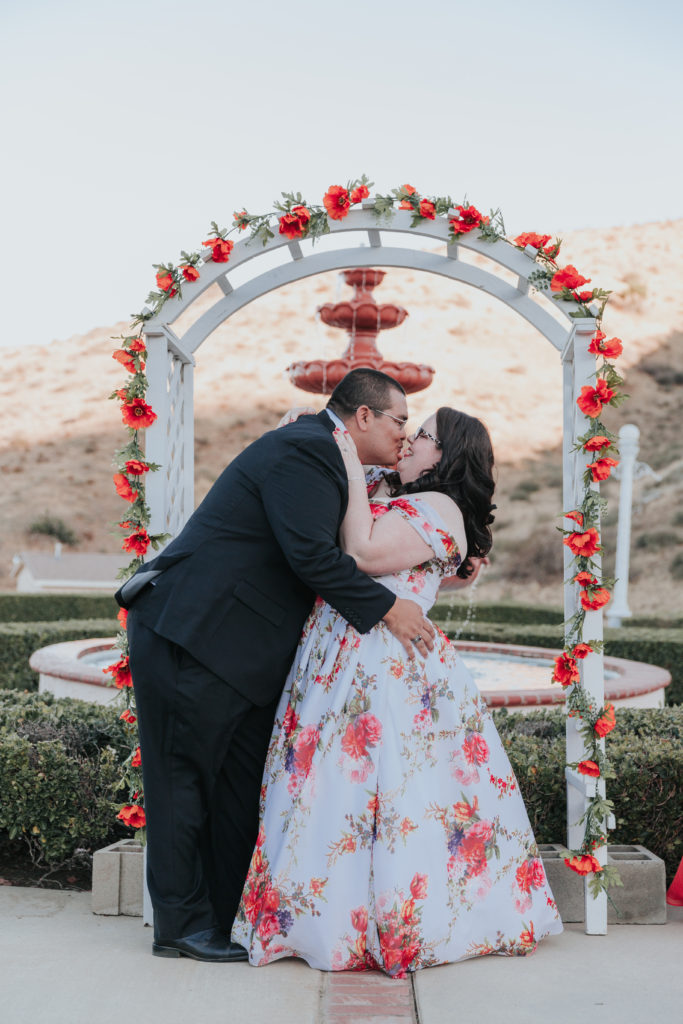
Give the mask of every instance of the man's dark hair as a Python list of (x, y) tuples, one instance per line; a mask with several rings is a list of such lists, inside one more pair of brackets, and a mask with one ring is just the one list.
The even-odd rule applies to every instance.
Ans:
[(328, 407), (342, 419), (351, 415), (361, 406), (365, 405), (373, 409), (386, 410), (391, 404), (391, 389), (405, 394), (405, 390), (399, 382), (385, 373), (369, 368), (358, 368), (349, 372), (335, 388), (330, 397)]

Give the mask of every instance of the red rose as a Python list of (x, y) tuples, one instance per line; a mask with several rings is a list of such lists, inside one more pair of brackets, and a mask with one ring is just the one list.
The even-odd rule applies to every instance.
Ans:
[(488, 218), (486, 218), (473, 206), (466, 207), (461, 205), (454, 207), (460, 212), (460, 217), (451, 219), (449, 224), (452, 226), (454, 235), (468, 233), (478, 226), (483, 222), (487, 222)]
[(613, 467), (618, 465), (620, 461), (609, 457), (605, 457), (592, 462), (588, 467), (592, 476), (593, 482), (598, 482), (607, 479), (610, 475)]
[(605, 705), (602, 713), (595, 723), (594, 729), (598, 736), (603, 737), (613, 730), (616, 724), (614, 704), (609, 703)]
[(538, 250), (542, 250), (552, 236), (544, 235), (532, 232), (526, 232), (521, 234), (514, 239), (514, 245), (522, 249), (529, 245)]
[(428, 200), (424, 199), (420, 201), (419, 209), (419, 213), (423, 218), (430, 219), (435, 219), (435, 204)]
[(117, 618), (121, 626), (121, 628), (125, 630), (127, 627), (127, 615), (128, 613), (126, 609), (121, 608), (118, 613)]
[(516, 869), (516, 882), (519, 889), (523, 892), (529, 893), (531, 888), (531, 881), (529, 871), (529, 861), (525, 861)]
[(128, 347), (130, 352), (138, 353), (143, 352), (147, 349), (144, 343), (141, 338), (137, 338), (132, 340), (132, 341)]
[(368, 913), (366, 907), (361, 906), (351, 911), (351, 923), (354, 930), (364, 933), (366, 932), (368, 923)]
[(552, 678), (554, 682), (558, 682), (563, 686), (568, 686), (580, 680), (580, 673), (575, 660), (571, 655), (563, 654), (554, 659), (555, 665)]
[(119, 661), (103, 669), (103, 673), (112, 675), (116, 687), (120, 689), (125, 688), (132, 687), (132, 678), (129, 666), (129, 658), (127, 655), (122, 657)]
[(142, 763), (141, 756), (141, 751), (138, 745), (131, 761), (131, 767), (140, 767)]
[(473, 823), (467, 831), (467, 835), (471, 838), (476, 839), (484, 843), (490, 842), (493, 836), (493, 827), (489, 821), (486, 820)]
[(323, 198), (323, 203), (327, 211), (328, 215), (331, 219), (338, 220), (345, 218), (348, 214), (350, 205), (350, 201), (348, 191), (340, 185), (335, 185), (330, 187)]
[(410, 884), (410, 892), (414, 900), (422, 900), (427, 897), (428, 881), (428, 876), (423, 874), (416, 873), (413, 878)]
[(600, 540), (598, 532), (596, 528), (592, 527), (582, 533), (578, 532), (573, 532), (563, 539), (563, 544), (568, 546), (574, 556), (586, 557), (590, 557), (600, 551)]
[(120, 473), (118, 473), (113, 475), (113, 481), (118, 495), (125, 500), (132, 502), (136, 501), (139, 493), (131, 487), (130, 483), (125, 475)]
[(144, 809), (138, 805), (127, 805), (122, 807), (116, 818), (121, 819), (127, 825), (134, 828), (140, 828), (145, 826), (146, 822), (146, 817)]
[(574, 510), (567, 513), (566, 512), (564, 517), (572, 520), (576, 522), (579, 526), (583, 526), (584, 518), (583, 514), (577, 510)]
[(598, 451), (610, 447), (611, 441), (606, 436), (597, 434), (593, 436), (584, 443), (583, 447), (585, 451), (591, 452)]
[(475, 837), (470, 837), (468, 833), (460, 844), (459, 850), (461, 854), (468, 863), (472, 874), (480, 874), (486, 864), (486, 856), (484, 843)]
[(564, 288), (572, 290), (591, 281), (584, 277), (571, 265), (567, 265), (565, 268), (556, 272), (551, 281), (550, 287), (553, 292), (560, 292)]
[(267, 912), (275, 913), (280, 905), (280, 896), (278, 891), (269, 886), (268, 886), (263, 896), (262, 903), (262, 908)]
[(465, 740), (463, 744), (463, 750), (466, 760), (470, 764), (482, 765), (486, 763), (489, 757), (489, 751), (488, 744), (479, 733), (471, 733)]
[(267, 941), (275, 935), (279, 933), (280, 928), (278, 919), (276, 915), (272, 913), (268, 913), (263, 916), (260, 921), (257, 928), (257, 934), (259, 938), (263, 942)]
[(529, 877), (532, 887), (539, 888), (545, 884), (546, 876), (541, 859), (535, 858), (532, 860), (527, 862)]
[[(128, 372), (134, 375), (137, 371), (134, 358), (129, 351), (122, 349), (117, 349), (112, 354), (112, 358), (116, 360), (122, 364)], [(144, 364), (143, 362), (140, 369), (144, 369)]]
[(582, 590), (580, 593), (580, 598), (582, 606), (587, 611), (600, 609), (609, 602), (611, 596), (609, 591), (604, 588), (596, 588), (591, 591)]
[(583, 587), (596, 584), (598, 583), (597, 578), (591, 573), (587, 571), (582, 571), (573, 576), (573, 582), (577, 582)]
[(598, 764), (591, 760), (584, 760), (578, 763), (578, 771), (582, 774), (591, 777), (600, 777), (600, 770)]
[(608, 404), (614, 396), (614, 391), (609, 387), (604, 379), (600, 378), (596, 381), (596, 387), (591, 387), (586, 385), (581, 388), (581, 394), (577, 400), (577, 404), (583, 413), (588, 417), (595, 418), (600, 415), (603, 405)]
[(585, 875), (591, 873), (600, 873), (603, 869), (596, 857), (585, 854), (564, 859), (564, 864), (580, 875)]
[(130, 401), (125, 403), (121, 408), (123, 423), (127, 426), (137, 430), (151, 426), (157, 418), (150, 405), (146, 404), (142, 398), (135, 398)]
[(285, 737), (288, 738), (295, 730), (299, 720), (299, 718), (292, 705), (288, 705), (283, 722), (283, 729)]
[(585, 304), (593, 298), (593, 291), (588, 291), (574, 292), (574, 297), (577, 302)]
[(151, 543), (149, 536), (144, 528), (140, 527), (122, 541), (122, 549), (129, 553), (133, 553), (139, 557), (144, 555), (147, 551)]
[(579, 641), (574, 647), (571, 653), (573, 658), (580, 660), (584, 659), (591, 653), (593, 653), (593, 648), (588, 644)]
[(149, 471), (149, 466), (140, 460), (132, 459), (125, 462), (126, 472), (133, 476), (140, 476)]
[(369, 191), (366, 185), (359, 185), (350, 193), (350, 200), (352, 204), (356, 204), (369, 196)]
[(183, 265), (179, 268), (182, 272), (184, 279), (189, 282), (193, 282), (197, 280), (200, 275), (198, 271), (195, 266), (191, 265)]
[(159, 289), (167, 293), (171, 297), (177, 293), (177, 289), (173, 285), (173, 277), (171, 272), (159, 270), (156, 275), (156, 282)]
[(319, 732), (313, 725), (307, 725), (301, 731), (296, 740), (294, 748), (294, 762), (297, 773), (307, 775), (310, 770), (312, 760), (319, 738)]

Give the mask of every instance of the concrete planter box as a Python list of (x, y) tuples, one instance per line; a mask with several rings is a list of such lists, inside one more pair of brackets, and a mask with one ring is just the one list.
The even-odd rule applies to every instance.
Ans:
[(93, 861), (92, 909), (95, 914), (108, 915), (143, 916), (144, 847), (134, 839), (126, 839), (117, 842), (95, 853)]
[[(613, 865), (618, 869), (624, 886), (609, 888), (608, 915), (608, 924), (665, 924), (667, 919), (666, 902), (665, 865), (661, 859), (640, 845), (609, 845), (608, 850), (608, 864)], [(583, 922), (585, 918), (583, 878), (564, 865), (564, 858), (568, 856), (568, 850), (561, 844), (541, 844), (539, 848), (546, 873), (562, 919), (566, 923)]]

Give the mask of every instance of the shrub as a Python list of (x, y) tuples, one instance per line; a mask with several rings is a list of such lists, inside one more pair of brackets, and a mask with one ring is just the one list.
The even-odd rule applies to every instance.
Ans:
[(83, 619), (58, 622), (39, 622), (25, 623), (21, 622), (0, 624), (0, 690), (10, 688), (36, 690), (38, 685), (38, 675), (29, 668), (29, 659), (32, 653), (41, 647), (69, 640), (108, 636), (114, 636), (118, 628), (116, 620), (107, 619), (89, 620)]
[(46, 513), (40, 518), (31, 523), (27, 531), (32, 534), (40, 534), (54, 537), (59, 541), (71, 546), (77, 545), (78, 541), (78, 537), (74, 532), (61, 518), (50, 515)]
[(85, 595), (81, 594), (49, 594), (14, 593), (0, 595), (0, 623), (9, 622), (52, 622), (60, 620), (116, 618), (119, 608), (112, 594), (104, 594)]
[[(476, 617), (478, 621), (483, 622), (538, 624), (562, 625), (564, 617), (561, 606), (533, 605), (526, 605), (509, 602), (487, 603), (476, 603)], [(454, 620), (464, 616), (468, 603), (467, 590), (463, 596), (455, 596), (451, 602), (448, 598), (439, 601), (432, 610), (431, 617), (440, 622), (447, 617), (450, 610)]]
[(670, 574), (676, 579), (683, 579), (683, 551), (675, 556), (670, 565)]
[(674, 546), (681, 543), (681, 536), (672, 530), (658, 530), (641, 534), (636, 538), (635, 547), (639, 549), (657, 549)]
[(539, 482), (533, 478), (525, 479), (519, 481), (510, 493), (510, 500), (529, 500), (531, 494), (539, 490), (540, 486)]

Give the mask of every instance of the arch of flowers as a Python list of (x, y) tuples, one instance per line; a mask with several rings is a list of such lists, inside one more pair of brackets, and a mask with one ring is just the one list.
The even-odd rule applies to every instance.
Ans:
[[(288, 283), (329, 270), (378, 265), (422, 270), (476, 287), (499, 299), (532, 324), (559, 351), (563, 376), (563, 508), (565, 651), (556, 659), (553, 680), (567, 689), (567, 788), (569, 867), (585, 877), (586, 932), (604, 935), (607, 925), (607, 887), (618, 878), (606, 862), (606, 833), (614, 808), (606, 797), (605, 780), (613, 775), (603, 739), (615, 726), (614, 708), (604, 702), (602, 608), (610, 598), (610, 581), (601, 578), (600, 518), (605, 506), (598, 487), (617, 463), (615, 437), (602, 422), (603, 409), (623, 400), (614, 361), (623, 351), (619, 338), (606, 339), (601, 320), (609, 295), (560, 259), (561, 242), (530, 231), (508, 240), (499, 210), (483, 215), (474, 205), (444, 197), (425, 197), (409, 184), (372, 197), (366, 176), (342, 186), (330, 186), (320, 203), (308, 203), (301, 194), (287, 193), (267, 213), (236, 212), (228, 229), (214, 223), (198, 251), (181, 252), (179, 262), (156, 265), (156, 287), (113, 354), (128, 373), (125, 384), (111, 396), (118, 401), (129, 438), (117, 453), (116, 490), (128, 507), (119, 524), (124, 532), (122, 547), (133, 559), (121, 575), (128, 576), (155, 550), (178, 532), (193, 510), (193, 355), (211, 332), (247, 303)], [(129, 796), (118, 817), (135, 829), (145, 825), (134, 697), (128, 662), (124, 612), (120, 613), (119, 660), (107, 670), (126, 701), (121, 716), (131, 733), (131, 750), (124, 781)], [(179, 335), (174, 324), (213, 283), (224, 294)], [(281, 257), (278, 264), (262, 271), (257, 260), (268, 253)], [(424, 238), (443, 244), (442, 252), (425, 252), (417, 245)], [(390, 244), (397, 233), (416, 239), (410, 248)], [(322, 236), (330, 236), (326, 246), (314, 246)], [(347, 233), (361, 233), (362, 246)], [(467, 252), (483, 257), (473, 265)]]

